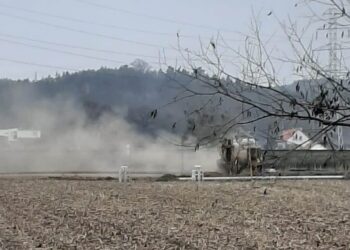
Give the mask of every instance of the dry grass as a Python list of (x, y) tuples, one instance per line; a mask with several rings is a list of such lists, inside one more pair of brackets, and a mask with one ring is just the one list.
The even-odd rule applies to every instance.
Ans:
[[(350, 181), (285, 181), (272, 184), (260, 182), (253, 183), (203, 183), (197, 188), (195, 184), (175, 182), (165, 183), (139, 182), (123, 185), (110, 181), (56, 180), (40, 179), (0, 179), (0, 249), (33, 249), (37, 248), (58, 249), (315, 249), (350, 249)], [(263, 195), (266, 187), (267, 194)]]

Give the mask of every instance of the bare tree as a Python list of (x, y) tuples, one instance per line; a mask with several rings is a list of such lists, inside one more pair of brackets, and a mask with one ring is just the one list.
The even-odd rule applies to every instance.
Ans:
[[(325, 143), (330, 140), (329, 136), (336, 133), (337, 127), (350, 127), (350, 73), (346, 65), (346, 60), (342, 61), (341, 69), (320, 60), (315, 44), (318, 34), (315, 30), (325, 31), (325, 37), (334, 36), (334, 29), (339, 31), (336, 35), (340, 39), (344, 38), (344, 28), (350, 28), (350, 0), (304, 0), (295, 4), (295, 8), (303, 8), (309, 12), (306, 23), (302, 29), (298, 29), (296, 22), (290, 18), (282, 21), (270, 11), (265, 14), (270, 18), (274, 18), (281, 28), (292, 53), (286, 53), (283, 57), (273, 55), (277, 45), (269, 46), (269, 39), (263, 39), (258, 15), (253, 15), (251, 26), (251, 34), (245, 35), (245, 45), (243, 49), (233, 48), (219, 35), (208, 44), (201, 43), (201, 48), (198, 52), (181, 47), (181, 35), (179, 39), (178, 49), (182, 57), (187, 63), (187, 71), (178, 71), (179, 74), (186, 74), (189, 78), (189, 82), (178, 82), (182, 89), (180, 98), (202, 97), (209, 101), (205, 106), (214, 106), (218, 108), (223, 101), (227, 102), (239, 103), (242, 107), (239, 112), (232, 113), (224, 120), (211, 125), (212, 134), (201, 139), (198, 143), (204, 143), (211, 139), (220, 137), (235, 126), (253, 123), (266, 119), (275, 118), (273, 129), (277, 134), (279, 130), (277, 119), (294, 120), (317, 123), (320, 128), (316, 136), (322, 136)], [(278, 68), (280, 64), (294, 68), (293, 76), (294, 84), (289, 84), (278, 75)], [(335, 53), (341, 53), (342, 48), (336, 44), (331, 45), (329, 56), (336, 57)], [(240, 73), (231, 73), (227, 70), (228, 66), (238, 68)], [(229, 60), (222, 51), (226, 54), (229, 50), (235, 59)], [(306, 33), (312, 34), (311, 39), (304, 39)], [(201, 111), (202, 107), (191, 111), (195, 113)], [(343, 60), (339, 57), (333, 60)]]

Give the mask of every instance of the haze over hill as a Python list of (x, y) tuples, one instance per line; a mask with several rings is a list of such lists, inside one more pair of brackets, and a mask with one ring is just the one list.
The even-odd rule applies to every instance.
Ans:
[[(187, 76), (189, 72), (183, 71), (183, 74), (170, 67), (165, 72), (149, 70), (145, 65), (137, 67), (123, 66), (117, 69), (102, 68), (98, 70), (91, 70), (74, 73), (66, 73), (36, 81), (23, 80), (17, 81), (5, 79), (0, 80), (0, 112), (1, 116), (0, 127), (5, 128), (13, 127), (38, 129), (42, 130), (44, 138), (48, 140), (52, 139), (52, 135), (58, 131), (70, 130), (81, 127), (97, 126), (100, 120), (107, 116), (122, 119), (136, 129), (139, 133), (155, 137), (160, 133), (164, 132), (181, 137), (192, 137), (192, 146), (196, 138), (201, 138), (213, 132), (212, 124), (221, 124), (242, 111), (242, 105), (231, 100), (225, 99), (220, 100), (220, 105), (214, 105), (219, 98), (212, 98), (211, 105), (205, 106), (210, 97), (197, 96), (185, 99), (184, 90), (181, 84), (193, 84), (193, 79)], [(243, 127), (259, 140), (263, 146), (266, 141), (266, 132), (268, 125), (272, 123), (273, 119), (266, 119), (253, 124), (249, 124)], [(309, 128), (308, 123), (293, 122), (283, 123), (281, 129), (298, 126)], [(295, 83), (285, 87), (285, 91), (295, 94)], [(42, 119), (41, 112), (49, 114), (51, 119)], [(156, 109), (157, 113), (155, 119), (151, 118), (150, 113)], [(308, 88), (305, 82), (301, 86), (305, 94)], [(201, 88), (201, 84), (194, 82)]]
[[(101, 69), (96, 71), (92, 70), (71, 74), (66, 73), (54, 78), (50, 77), (36, 82), (27, 80), (17, 81), (5, 79), (0, 80), (0, 128), (38, 129), (42, 131), (42, 139), (30, 142), (7, 143), (2, 137), (2, 171), (17, 170), (21, 171), (36, 170), (87, 170), (108, 169), (127, 163), (136, 167), (140, 170), (165, 170), (178, 171), (182, 168), (191, 168), (194, 164), (202, 162), (210, 169), (216, 169), (217, 152), (215, 147), (209, 151), (203, 150), (199, 153), (195, 153), (193, 147), (187, 149), (185, 155), (186, 166), (181, 166), (180, 148), (174, 144), (181, 144), (181, 136), (190, 143), (196, 142), (196, 136), (210, 131), (199, 127), (194, 131), (190, 127), (194, 119), (183, 114), (191, 111), (202, 104), (203, 100), (194, 99), (177, 102), (173, 105), (168, 105), (179, 93), (183, 92), (177, 83), (171, 80), (175, 72), (170, 68), (165, 72), (146, 71), (138, 68), (124, 66), (117, 69)], [(132, 156), (129, 160), (125, 151), (126, 144), (132, 144)], [(150, 112), (157, 108), (157, 114), (154, 120), (150, 115)], [(185, 76), (177, 75), (177, 80), (188, 81)], [(215, 114), (211, 114), (208, 119), (214, 120)]]
[[(4, 79), (0, 80), (0, 111), (2, 116), (0, 127), (41, 127), (40, 120), (27, 116), (37, 109), (51, 109), (52, 114), (61, 115), (68, 101), (76, 111), (86, 116), (84, 120), (86, 124), (96, 123), (103, 114), (121, 117), (144, 133), (149, 134), (162, 130), (181, 135), (187, 132), (188, 123), (194, 116), (186, 115), (202, 105), (207, 99), (202, 97), (195, 97), (182, 100), (184, 89), (178, 84), (193, 81), (190, 77), (175, 72), (172, 68), (168, 68), (167, 72), (157, 71), (146, 71), (126, 66), (116, 69), (105, 69), (84, 71), (72, 74), (66, 73), (54, 78), (50, 77), (36, 82), (27, 80), (16, 81)], [(72, 118), (66, 119), (61, 118), (61, 125), (73, 125)], [(215, 113), (205, 110), (208, 119), (214, 120)], [(150, 112), (157, 108), (157, 119), (151, 119)], [(223, 106), (228, 109), (231, 105), (228, 101)], [(199, 125), (195, 132), (200, 131), (201, 127)], [(225, 116), (220, 118), (224, 120)]]

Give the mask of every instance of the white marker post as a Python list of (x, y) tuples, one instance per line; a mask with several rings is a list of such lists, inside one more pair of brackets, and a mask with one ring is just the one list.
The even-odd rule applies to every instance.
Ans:
[(128, 182), (128, 166), (121, 166), (119, 172), (119, 182), (121, 183)]
[(193, 170), (192, 171), (192, 181), (200, 182), (204, 180), (204, 171), (203, 173), (202, 169), (200, 165), (195, 165)]

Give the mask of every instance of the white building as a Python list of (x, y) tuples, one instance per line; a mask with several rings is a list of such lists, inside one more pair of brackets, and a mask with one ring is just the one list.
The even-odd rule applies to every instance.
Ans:
[(8, 129), (0, 130), (0, 137), (6, 137), (8, 141), (16, 141), (19, 139), (37, 139), (41, 138), (41, 132), (38, 130), (20, 130), (16, 128), (12, 128), (14, 129)]
[(277, 149), (292, 149), (298, 147), (297, 149), (321, 150), (326, 150), (326, 149), (323, 145), (316, 143), (315, 143), (306, 135), (302, 132), (302, 129), (288, 129), (281, 132), (280, 136), (280, 140), (277, 144)]

